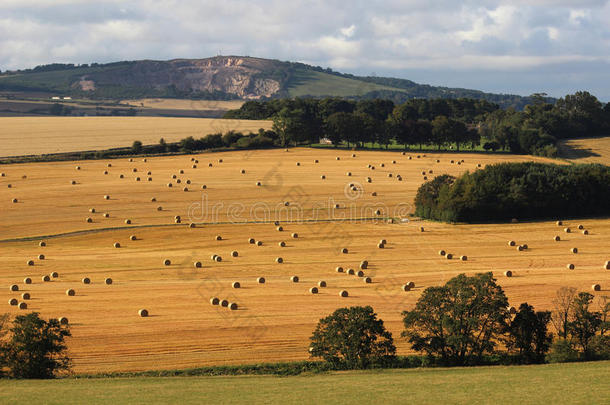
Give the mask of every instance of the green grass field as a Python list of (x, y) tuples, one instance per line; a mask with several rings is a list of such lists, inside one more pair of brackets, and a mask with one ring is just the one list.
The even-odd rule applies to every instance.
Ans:
[(37, 403), (56, 404), (79, 403), (97, 404), (108, 403), (178, 403), (185, 404), (216, 403), (279, 403), (286, 404), (315, 403), (338, 404), (385, 403), (405, 403), (426, 404), (431, 403), (506, 404), (601, 404), (610, 402), (610, 362), (601, 362), (524, 366), (363, 371), (281, 377), (266, 376), (133, 378), (67, 379), (39, 381), (0, 380), (0, 403)]
[(288, 90), (290, 97), (312, 96), (334, 96), (338, 97), (359, 96), (375, 90), (384, 90), (403, 91), (403, 90), (395, 88), (337, 76), (325, 73), (313, 71), (300, 70), (294, 75), (296, 76), (288, 86)]

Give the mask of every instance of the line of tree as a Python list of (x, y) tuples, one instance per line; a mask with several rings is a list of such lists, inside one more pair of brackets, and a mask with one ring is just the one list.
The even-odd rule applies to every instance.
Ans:
[[(425, 288), (413, 309), (402, 313), (404, 329), (401, 336), (407, 339), (413, 350), (425, 354), (431, 364), (462, 366), (466, 365), (489, 364), (492, 357), (510, 364), (527, 364), (584, 360), (610, 359), (610, 302), (607, 297), (599, 297), (597, 309), (593, 307), (594, 296), (586, 292), (577, 293), (573, 288), (560, 288), (552, 311), (537, 311), (527, 303), (522, 303), (514, 315), (511, 313), (507, 297), (491, 273), (482, 273), (469, 277), (461, 273), (442, 286)], [(371, 307), (339, 308), (332, 314), (320, 320), (310, 339), (309, 353), (313, 357), (322, 358), (336, 368), (390, 367), (399, 363), (392, 335)], [(549, 330), (550, 325), (557, 325), (557, 339)]]
[(518, 153), (526, 153), (553, 157), (557, 152), (556, 144), (559, 139), (601, 135), (610, 132), (610, 104), (604, 105), (588, 92), (578, 92), (560, 99), (552, 105), (543, 94), (532, 95), (533, 102), (522, 111), (511, 109), (502, 110), (496, 104), (483, 100), (465, 99), (412, 99), (397, 105), (388, 99), (352, 100), (336, 98), (312, 99), (281, 99), (262, 101), (248, 101), (238, 109), (227, 112), (224, 118), (245, 119), (273, 119), (274, 131), (278, 133), (283, 144), (316, 144), (320, 138), (328, 138), (335, 145), (344, 144), (362, 147), (367, 143), (388, 147), (391, 143), (407, 146), (435, 145), (439, 149), (446, 148), (475, 147), (483, 141), (483, 148), (490, 151), (502, 150)]
[(525, 163), (504, 163), (491, 165), (471, 173), (467, 172), (457, 178), (447, 175), (438, 176), (420, 186), (415, 198), (416, 214), (423, 218), (450, 222), (480, 222), (517, 219), (543, 219), (568, 217), (584, 217), (610, 214), (610, 167), (597, 164), (575, 165), (561, 165), (527, 162)]

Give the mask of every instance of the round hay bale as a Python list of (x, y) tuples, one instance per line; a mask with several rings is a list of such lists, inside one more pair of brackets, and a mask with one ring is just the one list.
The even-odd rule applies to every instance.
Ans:
[(14, 284), (9, 287), (10, 291), (17, 291), (19, 290), (19, 286), (15, 284)]
[(220, 235), (216, 235), (215, 239), (216, 241), (220, 241), (222, 240), (222, 236)]
[(229, 303), (227, 300), (223, 299), (224, 300), (221, 300), (220, 304), (222, 307), (226, 307), (230, 304)]
[(176, 179), (177, 177), (178, 176), (174, 174), (173, 176), (172, 174), (172, 179)]
[(173, 184), (171, 183), (167, 183), (167, 187), (170, 188), (174, 187), (173, 186)]
[(202, 266), (202, 262), (198, 261), (195, 261), (193, 264), (195, 268), (201, 268)]
[(182, 180), (181, 179), (177, 179), (176, 182), (177, 184), (181, 184), (182, 182)]
[(347, 290), (341, 290), (339, 294), (339, 295), (341, 295), (339, 296), (344, 298), (349, 296), (349, 294)]
[(346, 172), (347, 177), (348, 176), (352, 176), (352, 173), (350, 172)]
[(286, 245), (287, 244), (283, 241), (281, 241), (277, 244), (281, 247), (285, 247)]
[(585, 230), (582, 231), (583, 236), (584, 235), (588, 235), (589, 233), (589, 231), (585, 229)]
[(346, 274), (351, 275), (355, 275), (355, 270), (351, 268), (348, 269)]
[(318, 292), (318, 288), (314, 286), (315, 287), (311, 287), (309, 290), (310, 293), (313, 294), (317, 294)]
[(321, 175), (321, 179), (324, 179), (322, 180), (326, 179), (326, 176), (325, 175)]
[(22, 292), (21, 298), (24, 300), (30, 300), (31, 298), (31, 297), (30, 293), (26, 292), (24, 292), (23, 294)]
[(382, 163), (381, 162), (380, 167), (385, 167), (385, 165), (386, 164)]
[(105, 218), (109, 218), (110, 217), (109, 213), (104, 213), (103, 216)]
[(21, 310), (23, 310), (27, 309), (27, 303), (23, 302), (21, 302), (18, 304), (18, 308)]
[(131, 158), (128, 159), (129, 162), (133, 162), (133, 159)]
[(570, 249), (571, 253), (575, 254), (578, 253), (578, 248), (575, 247)]
[(368, 268), (368, 264), (369, 264), (367, 260), (363, 260), (363, 262), (362, 260), (359, 267), (363, 270)]
[(277, 257), (275, 260), (276, 262), (280, 264), (283, 263), (283, 258), (281, 257)]
[(563, 224), (564, 223), (560, 220), (558, 220), (557, 222), (556, 220), (556, 225), (558, 226), (562, 226)]
[(513, 275), (512, 271), (508, 270), (504, 272), (504, 276), (508, 277), (512, 277)]
[(321, 288), (323, 288), (327, 287), (327, 285), (326, 281), (321, 280), (321, 281), (318, 282), (318, 286)]
[(51, 278), (58, 278), (59, 276), (60, 275), (56, 272), (51, 272), (50, 275)]
[(236, 251), (232, 251), (231, 254), (232, 257), (238, 257), (239, 255), (240, 254)]
[(220, 301), (217, 297), (213, 297), (211, 298), (210, 299), (210, 304), (213, 305), (219, 305)]
[(39, 260), (43, 260), (45, 259), (45, 255), (43, 254), (39, 254), (38, 257)]
[(175, 220), (174, 218), (174, 222), (178, 224), (182, 223), (181, 222), (181, 219), (180, 218), (176, 218)]
[(415, 288), (415, 283), (413, 281), (409, 281), (408, 283), (407, 281), (407, 285), (412, 289), (413, 288)]
[(423, 226), (420, 227), (420, 232), (424, 232), (425, 230)]
[(176, 220), (181, 220), (181, 216), (179, 215), (177, 215), (173, 218)]
[(87, 223), (92, 223), (93, 221), (91, 217), (87, 217), (86, 220)]
[(391, 163), (393, 164), (396, 164), (396, 161), (394, 160), (393, 159)]
[(341, 251), (342, 254), (348, 254), (348, 249), (346, 248), (342, 248)]
[(364, 283), (368, 284), (372, 282), (372, 279), (369, 277), (364, 277), (363, 279)]
[(352, 154), (351, 157), (356, 157), (356, 154)]
[(28, 266), (34, 266), (34, 261), (32, 260), (28, 260), (27, 263)]
[(39, 241), (39, 246), (42, 247), (46, 247), (46, 242), (42, 241), (40, 243)]
[(112, 278), (105, 278), (104, 283), (107, 285), (111, 285), (113, 282)]
[(23, 281), (24, 284), (32, 284), (32, 279), (29, 277), (25, 277)]
[(358, 270), (356, 273), (356, 276), (360, 277), (364, 277), (364, 272), (362, 270)]
[(153, 173), (150, 171), (148, 171), (147, 174), (149, 176)]
[(256, 184), (256, 186), (262, 186), (262, 183), (259, 181), (257, 181)]
[(525, 251), (526, 250), (528, 249), (528, 245), (527, 244), (523, 244), (522, 247)]
[(566, 268), (570, 270), (574, 270), (575, 269), (575, 265), (570, 263), (571, 264), (567, 264)]
[(207, 186), (206, 185), (202, 185), (201, 188), (203, 189), (207, 189)]
[(375, 216), (376, 215), (378, 216), (382, 214), (381, 210), (376, 210), (375, 212)]
[(75, 185), (78, 183), (74, 180), (71, 180), (71, 185)]
[(293, 233), (292, 232), (291, 237), (296, 239), (297, 238), (299, 237), (298, 233)]
[(592, 286), (592, 290), (595, 291), (601, 291), (601, 285), (599, 284), (593, 284)]
[(255, 242), (256, 246), (262, 246), (263, 244), (263, 242), (259, 240)]
[(212, 163), (208, 163), (208, 167), (213, 167), (213, 164)]
[(606, 261), (604, 265), (604, 269), (606, 270), (610, 270), (610, 261)]
[(66, 291), (66, 295), (69, 296), (75, 296), (75, 290), (73, 289), (69, 289), (67, 290)]
[(49, 282), (51, 281), (51, 277), (50, 279), (49, 275), (45, 275), (41, 277), (42, 281), (45, 282)]
[(16, 298), (12, 298), (8, 300), (9, 305), (14, 306), (16, 306), (18, 304), (18, 300)]
[(121, 246), (119, 242), (115, 242), (113, 246), (116, 248), (120, 248)]
[(81, 167), (80, 166), (76, 166), (76, 170), (81, 170)]
[(565, 227), (567, 228), (564, 228), (564, 232), (567, 233), (571, 233), (571, 229), (569, 227)]
[(136, 235), (131, 235), (129, 239), (132, 241), (136, 241), (137, 239)]
[(279, 232), (282, 232), (283, 231), (283, 227), (281, 226), (279, 226), (275, 229)]
[(135, 181), (139, 181), (137, 182), (141, 181), (140, 177), (136, 177), (135, 180)]
[(121, 173), (119, 176), (120, 179), (123, 179), (124, 177), (123, 173), (122, 175)]
[(89, 284), (91, 283), (90, 278), (86, 277), (85, 277), (82, 279), (82, 283), (85, 284)]
[(402, 285), (401, 289), (406, 292), (411, 290), (411, 287), (407, 284), (403, 285)]
[(511, 246), (512, 247), (516, 245), (516, 242), (512, 240), (508, 242), (508, 246)]
[(232, 283), (232, 288), (237, 289), (239, 289), (241, 286), (242, 285), (238, 282), (236, 281)]
[(248, 241), (249, 244), (253, 244), (255, 243), (255, 239), (253, 238), (249, 238)]
[(236, 310), (238, 309), (238, 305), (235, 303), (229, 303), (228, 308), (231, 310)]
[(264, 277), (258, 277), (257, 279), (257, 283), (260, 284), (264, 284), (266, 281)]
[(110, 196), (109, 195), (105, 195), (104, 198), (105, 200), (109, 200), (110, 198)]
[(0, 176), (2, 177), (6, 177), (6, 173), (1, 173)]
[(517, 246), (517, 250), (519, 251), (523, 251), (524, 249), (522, 245), (518, 245), (520, 246)]
[(163, 263), (166, 266), (170, 266), (171, 264), (171, 260), (169, 259), (165, 259)]
[(148, 177), (147, 180), (147, 181), (151, 182), (152, 181), (152, 177)]
[(386, 246), (382, 243), (378, 243), (377, 247), (380, 249), (386, 248), (384, 247)]
[(218, 256), (217, 254), (213, 254), (212, 256), (211, 254), (211, 260), (214, 261), (215, 261), (217, 256)]
[(336, 157), (336, 160), (339, 161), (340, 159), (340, 157)]
[(443, 250), (439, 250), (438, 254), (441, 256), (445, 256), (446, 252)]
[(296, 162), (296, 166), (300, 166), (300, 162)]
[(184, 170), (182, 168), (180, 171), (179, 169), (179, 174), (184, 174)]
[(377, 192), (372, 192), (371, 195), (372, 196), (374, 197), (377, 196)]
[(554, 236), (553, 240), (557, 242), (561, 240), (560, 236), (559, 235), (555, 235), (557, 236)]
[(336, 267), (336, 272), (339, 273), (345, 272), (344, 271), (343, 267), (339, 266)]
[(294, 283), (298, 283), (299, 281), (299, 277), (295, 275), (290, 277), (290, 281)]
[(337, 203), (338, 204), (334, 204), (334, 208), (337, 209), (341, 208), (339, 207), (341, 206)]
[(124, 224), (131, 224), (132, 223), (130, 219), (126, 219), (124, 222), (126, 223)]
[(320, 160), (316, 159), (315, 158), (314, 163), (318, 164), (316, 163), (319, 163), (319, 161)]
[(216, 262), (221, 262), (222, 261), (222, 257), (221, 256), (217, 256), (216, 258)]
[(583, 230), (584, 228), (585, 227), (581, 224), (579, 224), (578, 227), (579, 230)]
[(462, 255), (461, 257), (460, 255), (460, 260), (463, 261), (467, 261), (468, 259), (466, 255)]
[(245, 174), (247, 172), (243, 169), (241, 169), (240, 172), (241, 174)]
[(451, 253), (447, 253), (445, 256), (446, 259), (449, 260), (453, 259), (453, 255)]
[(218, 159), (218, 162), (221, 163), (223, 162), (223, 159)]
[(148, 317), (149, 315), (149, 314), (148, 310), (144, 309), (141, 309), (138, 311), (138, 315), (141, 317)]
[(183, 190), (184, 192), (188, 192), (189, 191), (188, 187), (184, 187)]

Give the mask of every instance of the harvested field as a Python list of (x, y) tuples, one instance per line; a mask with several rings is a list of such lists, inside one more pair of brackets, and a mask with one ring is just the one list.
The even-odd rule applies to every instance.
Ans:
[(601, 138), (595, 138), (573, 139), (560, 142), (559, 151), (559, 156), (574, 163), (599, 163), (607, 165), (610, 165), (610, 137), (603, 137)]

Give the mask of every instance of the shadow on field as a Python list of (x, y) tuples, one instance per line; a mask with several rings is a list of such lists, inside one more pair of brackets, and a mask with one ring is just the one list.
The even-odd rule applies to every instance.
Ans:
[(593, 157), (600, 157), (601, 155), (588, 148), (577, 147), (573, 145), (570, 145), (565, 142), (561, 142), (558, 146), (559, 154), (562, 158), (570, 159), (572, 160), (588, 158)]

